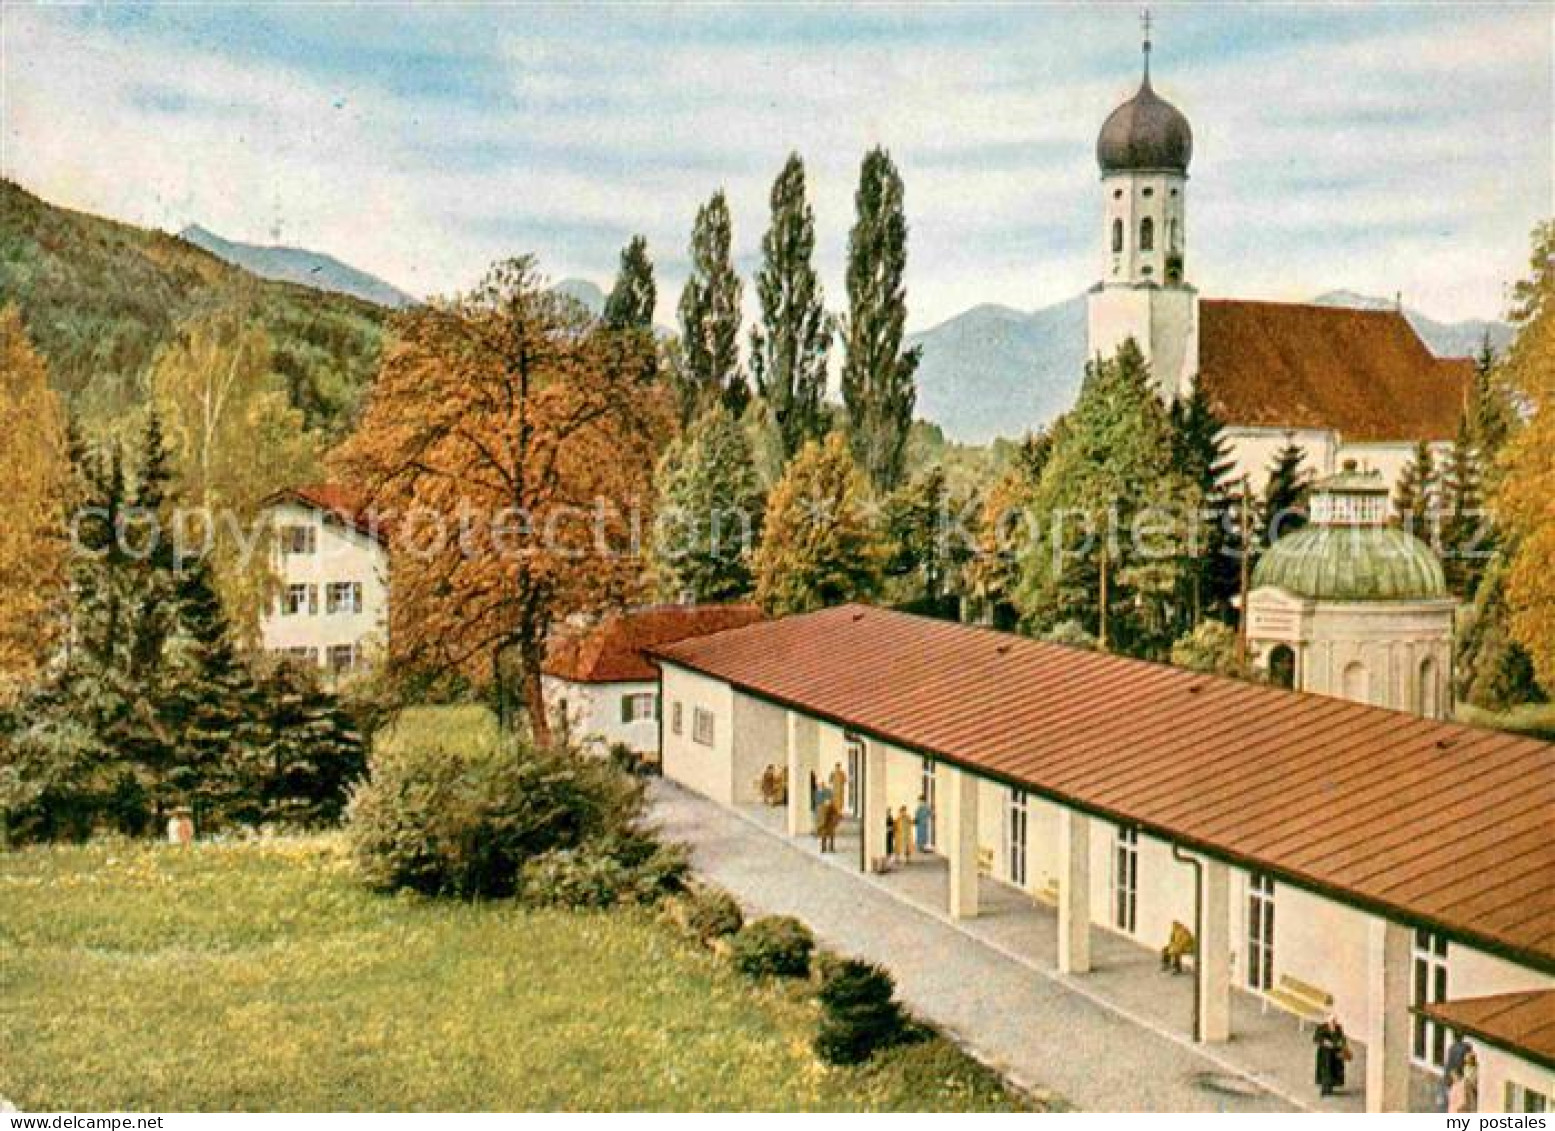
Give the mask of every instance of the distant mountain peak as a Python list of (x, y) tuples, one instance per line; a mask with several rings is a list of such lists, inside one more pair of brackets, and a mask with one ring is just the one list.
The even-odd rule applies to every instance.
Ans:
[(189, 224), (179, 234), (179, 238), (225, 261), (268, 279), (305, 286), (318, 290), (345, 294), (386, 308), (397, 309), (418, 304), (419, 300), (382, 279), (353, 267), (329, 255), (297, 247), (256, 245), (229, 240), (198, 224)]

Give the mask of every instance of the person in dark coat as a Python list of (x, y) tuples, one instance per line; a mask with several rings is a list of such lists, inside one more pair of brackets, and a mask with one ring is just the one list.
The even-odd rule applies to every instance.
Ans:
[(892, 815), (888, 809), (885, 815), (885, 851), (888, 861), (894, 862), (898, 851), (895, 823)]
[(1315, 1080), (1322, 1096), (1331, 1096), (1345, 1084), (1345, 1063), (1351, 1055), (1348, 1040), (1340, 1024), (1334, 1016), (1330, 1015), (1315, 1029), (1313, 1039), (1316, 1050)]

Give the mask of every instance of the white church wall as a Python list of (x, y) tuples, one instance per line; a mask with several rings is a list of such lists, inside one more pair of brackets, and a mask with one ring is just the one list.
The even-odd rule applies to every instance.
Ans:
[(1315, 477), (1333, 473), (1339, 442), (1337, 435), (1330, 430), (1310, 429), (1278, 429), (1232, 425), (1224, 430), (1232, 467), (1228, 477), (1234, 482), (1246, 476), (1255, 498), (1261, 496), (1278, 453), (1292, 441), (1304, 450), (1306, 457), (1304, 465)]

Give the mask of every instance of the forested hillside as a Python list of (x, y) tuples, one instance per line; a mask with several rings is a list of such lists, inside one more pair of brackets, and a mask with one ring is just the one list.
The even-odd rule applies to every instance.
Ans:
[(108, 432), (147, 399), (147, 372), (159, 348), (172, 339), (185, 320), (226, 308), (263, 328), (269, 336), (273, 369), (284, 379), (291, 399), (312, 428), (336, 437), (348, 426), (357, 403), (376, 370), (388, 311), (357, 299), (260, 279), (172, 236), (49, 205), (10, 181), (0, 181), (0, 303), (19, 306), (29, 337), (45, 359), (52, 380), (87, 433)]

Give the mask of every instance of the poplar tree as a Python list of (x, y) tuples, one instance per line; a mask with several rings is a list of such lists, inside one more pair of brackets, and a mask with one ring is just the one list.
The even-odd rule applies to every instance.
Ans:
[(823, 435), (827, 424), (823, 404), (832, 331), (824, 307), (822, 289), (812, 262), (815, 242), (813, 210), (807, 201), (804, 166), (798, 154), (792, 154), (774, 183), (770, 195), (771, 221), (762, 243), (763, 261), (754, 281), (761, 308), (761, 323), (751, 330), (751, 364), (758, 392), (765, 398), (781, 439), (784, 461), (793, 457), (807, 441)]
[(635, 234), (621, 252), (617, 277), (603, 309), (602, 319), (607, 330), (651, 330), (657, 298), (653, 264), (649, 255), (646, 238)]
[(718, 191), (698, 210), (690, 244), (691, 273), (682, 291), (679, 304), (685, 377), (696, 390), (699, 405), (716, 396), (737, 420), (743, 413), (751, 396), (740, 366), (738, 341), (741, 321), (741, 283), (732, 263), (732, 223), (724, 192)]
[(904, 208), (904, 189), (900, 175), (885, 149), (876, 148), (864, 157), (856, 198), (856, 222), (849, 236), (847, 282), (849, 306), (845, 332), (846, 354), (842, 375), (842, 390), (855, 457), (878, 493), (888, 493), (903, 479), (906, 445), (915, 405), (915, 375), (922, 347), (902, 350), (906, 316), (905, 276), (908, 228)]

